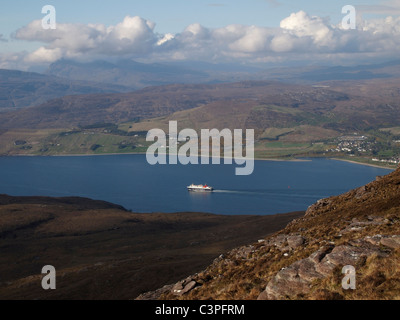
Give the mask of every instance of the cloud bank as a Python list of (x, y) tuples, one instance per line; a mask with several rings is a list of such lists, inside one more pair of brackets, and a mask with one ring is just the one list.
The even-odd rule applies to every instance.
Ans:
[[(372, 20), (358, 20), (357, 30), (344, 30), (341, 25), (332, 25), (329, 20), (316, 16), (311, 16), (303, 11), (299, 11), (282, 20), (278, 28), (269, 28), (256, 26), (230, 25), (215, 29), (207, 28), (199, 24), (191, 24), (178, 34), (159, 34), (155, 32), (155, 23), (137, 16), (135, 17), (128, 16), (121, 22), (113, 26), (106, 26), (102, 24), (57, 24), (57, 30), (43, 30), (39, 19), (16, 31), (12, 36), (15, 40), (40, 42), (44, 45), (34, 51), (0, 56), (0, 67), (17, 63), (21, 65), (49, 64), (61, 58), (89, 59), (111, 57), (127, 57), (161, 61), (194, 60), (218, 62), (235, 61), (252, 63), (261, 62), (273, 62), (290, 60), (327, 61), (343, 62), (352, 60), (357, 61), (362, 58), (397, 58), (400, 53), (400, 17), (388, 17)], [(396, 5), (397, 1), (390, 3)]]

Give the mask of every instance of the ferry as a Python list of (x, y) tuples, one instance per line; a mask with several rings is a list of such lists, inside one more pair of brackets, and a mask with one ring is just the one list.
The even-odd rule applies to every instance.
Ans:
[(195, 185), (193, 184), (187, 187), (188, 191), (201, 192), (211, 192), (215, 189), (214, 188), (207, 185)]

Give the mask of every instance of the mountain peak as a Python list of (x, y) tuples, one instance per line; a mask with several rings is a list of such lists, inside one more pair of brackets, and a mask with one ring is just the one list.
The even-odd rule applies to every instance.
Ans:
[(209, 77), (207, 73), (202, 72), (181, 66), (157, 63), (143, 63), (128, 59), (123, 59), (114, 63), (102, 60), (98, 60), (91, 62), (80, 62), (64, 59), (62, 59), (50, 65), (46, 73), (50, 75), (54, 75), (74, 80), (80, 80), (91, 81), (94, 79), (99, 82), (128, 86), (132, 88), (142, 88), (150, 86), (178, 83), (190, 83), (203, 82), (207, 81)]

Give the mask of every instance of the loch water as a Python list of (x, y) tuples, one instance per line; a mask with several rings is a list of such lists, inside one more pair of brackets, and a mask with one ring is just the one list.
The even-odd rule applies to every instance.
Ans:
[[(145, 155), (106, 155), (108, 156), (44, 157), (0, 157), (0, 193), (16, 196), (78, 196), (115, 203), (135, 212), (205, 212), (219, 214), (255, 214), (264, 215), (304, 210), (319, 199), (340, 194), (373, 181), (377, 176), (389, 174), (391, 170), (328, 159), (311, 159), (297, 162), (279, 161), (255, 161), (254, 174), (247, 176), (235, 176), (235, 165), (148, 165)], [(215, 188), (214, 193), (189, 193), (185, 187), (192, 184), (207, 184)]]

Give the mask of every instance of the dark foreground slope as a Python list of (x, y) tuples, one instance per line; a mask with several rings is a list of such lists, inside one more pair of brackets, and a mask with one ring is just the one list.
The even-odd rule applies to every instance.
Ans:
[[(248, 299), (270, 300), (295, 299), (400, 299), (400, 168), (386, 177), (379, 177), (372, 183), (343, 195), (321, 200), (309, 208), (305, 216), (290, 223), (285, 229), (250, 246), (236, 248), (213, 262), (207, 269), (175, 284), (141, 296), (140, 299)], [(343, 290), (342, 285), (343, 275), (341, 270), (349, 264), (356, 269), (356, 290)]]
[[(220, 216), (200, 213), (152, 214), (140, 214), (132, 213), (119, 206), (104, 202), (87, 199), (75, 198), (13, 197), (2, 195), (0, 201), (0, 299), (130, 299), (144, 292), (158, 288), (204, 268), (223, 252), (266, 236), (281, 229), (294, 219), (305, 213), (294, 213), (276, 216)], [(40, 273), (44, 265), (53, 265), (57, 271), (57, 289), (53, 291), (44, 291), (41, 287), (42, 276)]]

